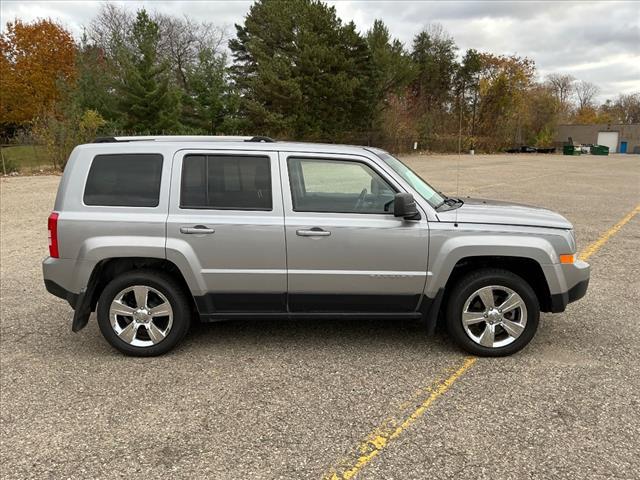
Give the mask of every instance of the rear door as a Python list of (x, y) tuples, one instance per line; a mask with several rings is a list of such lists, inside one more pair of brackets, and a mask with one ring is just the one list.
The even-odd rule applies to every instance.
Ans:
[(194, 294), (200, 313), (205, 315), (253, 312), (286, 312), (286, 258), (281, 186), (277, 153), (249, 151), (184, 151), (176, 153), (173, 166), (170, 205), (167, 226), (167, 258), (192, 274), (196, 286)]
[(401, 186), (385, 175), (371, 159), (360, 156), (280, 152), (283, 181), (288, 272), (289, 310), (293, 313), (337, 312), (369, 313), (373, 314), (411, 312), (416, 310), (426, 283), (428, 246), (428, 223), (424, 215), (421, 221), (408, 221), (393, 216), (393, 199), (396, 192), (403, 191)]

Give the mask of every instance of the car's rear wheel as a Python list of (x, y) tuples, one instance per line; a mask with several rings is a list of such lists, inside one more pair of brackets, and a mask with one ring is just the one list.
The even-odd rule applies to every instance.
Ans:
[(447, 326), (449, 333), (459, 346), (473, 354), (483, 356), (503, 356), (512, 354), (522, 349), (531, 341), (538, 327), (540, 307), (536, 294), (528, 283), (519, 276), (509, 271), (500, 269), (482, 269), (470, 273), (460, 279), (451, 292), (447, 308)]
[(190, 303), (183, 289), (173, 278), (162, 272), (141, 270), (125, 273), (112, 280), (104, 289), (99, 299), (97, 311), (98, 324), (103, 335), (110, 344), (125, 354), (136, 356), (153, 356), (165, 353), (174, 347), (186, 334), (190, 325), (191, 313)]

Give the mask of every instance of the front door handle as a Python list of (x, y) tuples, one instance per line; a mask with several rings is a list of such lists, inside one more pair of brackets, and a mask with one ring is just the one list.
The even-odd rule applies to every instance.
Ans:
[(184, 234), (211, 234), (215, 233), (215, 229), (209, 228), (203, 225), (197, 225), (193, 227), (180, 227), (180, 232)]
[(297, 230), (296, 233), (299, 236), (307, 237), (324, 236), (330, 236), (331, 232), (318, 227), (314, 227), (308, 230), (301, 229), (303, 230)]

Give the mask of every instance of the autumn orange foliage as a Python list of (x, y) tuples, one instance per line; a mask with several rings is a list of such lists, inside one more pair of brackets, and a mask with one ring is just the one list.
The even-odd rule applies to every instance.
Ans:
[(76, 46), (72, 35), (60, 25), (48, 19), (42, 19), (28, 25), (19, 20), (7, 23), (6, 31), (0, 37), (0, 124), (27, 124), (43, 113), (51, 109), (60, 96), (61, 82), (70, 82), (76, 77), (75, 62)]

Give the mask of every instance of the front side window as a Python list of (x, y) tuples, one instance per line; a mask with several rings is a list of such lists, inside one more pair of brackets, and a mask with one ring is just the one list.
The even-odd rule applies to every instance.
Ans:
[(299, 158), (288, 158), (288, 164), (294, 210), (300, 212), (357, 213), (370, 213), (383, 214), (391, 212), (395, 191), (382, 177), (366, 164), (360, 162), (339, 160)]
[(267, 156), (234, 155), (189, 155), (184, 158), (182, 170), (182, 181), (180, 207), (190, 209), (222, 209), (245, 210), (272, 210), (272, 198), (270, 160)]
[(159, 199), (163, 159), (162, 155), (156, 154), (108, 154), (106, 155), (98, 155), (94, 158), (90, 168), (85, 187), (83, 200), (86, 205), (99, 206), (158, 207)]

